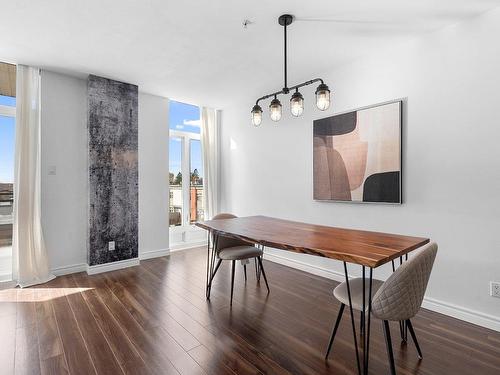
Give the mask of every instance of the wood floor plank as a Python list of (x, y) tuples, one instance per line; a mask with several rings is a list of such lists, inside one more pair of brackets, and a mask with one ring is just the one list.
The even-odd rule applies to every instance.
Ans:
[[(88, 290), (81, 293), (94, 316), (119, 363), (124, 372), (131, 375), (138, 374), (149, 374), (150, 371), (132, 343), (106, 306), (100, 299), (93, 287)], [(82, 275), (78, 276), (74, 275), (74, 280), (81, 279)]]
[(22, 289), (17, 289), (17, 320), (16, 327), (21, 328), (27, 326), (34, 326), (36, 323), (36, 313), (35, 304), (36, 300), (35, 295), (36, 290), (33, 288), (26, 288)]
[(49, 290), (42, 286), (38, 288), (33, 288), (35, 299), (36, 330), (39, 346), (38, 348), (40, 363), (41, 374), (65, 374), (69, 373), (67, 363), (64, 354), (63, 345), (59, 333), (54, 311), (50, 300), (52, 296)]
[(59, 332), (64, 348), (64, 355), (68, 364), (68, 368), (71, 374), (96, 374), (96, 370), (83, 337), (78, 326), (78, 324), (72, 311), (63, 289), (58, 284), (57, 279), (46, 284), (52, 289), (51, 294), (51, 302), (54, 312)]
[(153, 291), (148, 284), (143, 288), (142, 283), (138, 278), (129, 279), (127, 271), (121, 271), (120, 273), (123, 277), (121, 282), (125, 288), (134, 290), (134, 294), (140, 304), (141, 304), (155, 317), (158, 322), (167, 332), (171, 336), (182, 346), (185, 351), (189, 351), (191, 349), (200, 345), (200, 342), (181, 325), (166, 312), (160, 302), (156, 297)]
[(84, 340), (93, 364), (98, 374), (122, 374), (123, 372), (112, 350), (92, 313), (80, 292), (80, 290), (71, 276), (61, 276), (55, 284), (65, 289), (65, 295), (71, 309), (78, 325), (81, 334)]
[[(13, 374), (14, 372), (15, 355), (16, 339), (16, 319), (15, 308), (14, 313), (6, 314), (0, 317), (0, 331), (1, 335), (0, 346), (0, 363), (3, 371), (7, 374)], [(0, 302), (0, 306), (1, 304), (4, 302)]]
[(41, 373), (38, 336), (37, 335), (36, 323), (29, 325), (24, 325), (21, 327), (16, 329), (15, 362), (15, 375), (26, 375), (30, 374), (35, 375)]
[(232, 375), (238, 374), (234, 372), (224, 364), (223, 360), (220, 359), (219, 356), (214, 356), (214, 353), (210, 351), (203, 345), (199, 345), (188, 352), (191, 357), (196, 360), (199, 365), (209, 374)]
[(60, 375), (69, 374), (69, 372), (65, 357), (61, 354), (62, 355), (53, 356), (49, 358), (42, 360), (40, 364), (41, 370), (42, 375)]
[[(161, 325), (155, 314), (161, 314), (161, 311), (152, 308), (156, 301), (147, 298), (147, 294), (140, 291), (134, 287), (133, 282), (128, 284), (125, 277), (123, 282), (127, 285), (123, 285), (120, 277), (125, 271), (110, 272), (105, 277), (112, 285), (115, 291), (130, 304), (129, 308), (134, 310), (134, 316), (139, 317), (141, 322), (148, 321), (152, 323), (152, 328), (142, 326), (157, 345), (163, 348), (164, 352), (170, 361), (181, 374), (204, 374), (203, 369), (187, 353), (177, 341), (175, 341)], [(128, 271), (124, 276), (132, 277)], [(195, 340), (187, 331), (184, 332)], [(130, 271), (135, 272), (135, 270)]]
[(108, 288), (109, 282), (103, 275), (96, 276), (87, 278), (87, 283), (81, 285), (89, 285), (95, 289), (99, 297), (107, 307), (115, 319), (131, 341), (150, 370), (154, 374), (179, 374), (166, 355), (153, 339), (134, 318), (134, 317), (127, 309), (116, 295)]
[[(200, 342), (223, 362), (226, 366), (235, 372), (244, 375), (259, 374), (260, 372), (244, 358), (238, 354), (236, 349), (239, 344), (228, 338), (216, 336), (210, 332), (202, 325), (185, 312), (177, 307), (172, 301), (163, 298), (163, 294), (157, 292), (163, 288), (150, 288), (154, 299), (161, 302), (165, 311), (196, 338)], [(136, 283), (139, 280), (135, 279)]]

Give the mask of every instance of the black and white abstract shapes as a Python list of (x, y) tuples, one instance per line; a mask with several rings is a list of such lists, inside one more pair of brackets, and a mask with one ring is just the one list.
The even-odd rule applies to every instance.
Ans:
[[(138, 86), (90, 75), (88, 79), (88, 122), (89, 144), (89, 221), (88, 264), (92, 266), (105, 263), (130, 259), (138, 257)], [(109, 250), (108, 245), (110, 241), (115, 241), (115, 251)]]

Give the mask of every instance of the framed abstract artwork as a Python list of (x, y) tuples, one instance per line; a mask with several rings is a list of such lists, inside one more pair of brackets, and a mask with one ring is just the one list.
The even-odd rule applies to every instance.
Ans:
[(328, 201), (387, 203), (402, 204), (402, 170), (401, 153), (402, 101), (394, 101), (364, 108), (313, 121), (313, 194), (315, 200)]

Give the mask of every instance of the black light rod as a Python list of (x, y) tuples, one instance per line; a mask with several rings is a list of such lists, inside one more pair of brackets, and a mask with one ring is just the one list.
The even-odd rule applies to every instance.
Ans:
[(282, 91), (285, 92), (287, 89), (288, 91), (287, 82), (287, 25), (285, 22), (284, 29), (284, 87)]
[[(292, 90), (300, 88), (311, 84), (317, 82), (321, 82), (323, 85), (324, 81), (320, 78), (316, 78), (288, 88), (288, 90)], [(286, 94), (289, 92), (285, 92), (283, 89), (274, 93), (263, 96), (258, 99), (257, 98), (256, 105), (257, 103), (258, 105), (259, 101), (264, 100), (268, 98), (282, 94)]]

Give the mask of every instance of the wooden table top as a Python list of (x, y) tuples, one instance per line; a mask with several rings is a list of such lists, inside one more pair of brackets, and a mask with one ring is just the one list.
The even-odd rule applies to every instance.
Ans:
[(251, 243), (257, 243), (269, 247), (330, 258), (375, 268), (414, 250), (429, 242), (429, 238), (424, 238), (384, 233), (331, 227), (304, 223), (263, 216), (251, 216), (228, 219), (203, 221), (195, 224), (199, 227), (231, 237), (238, 238)]

